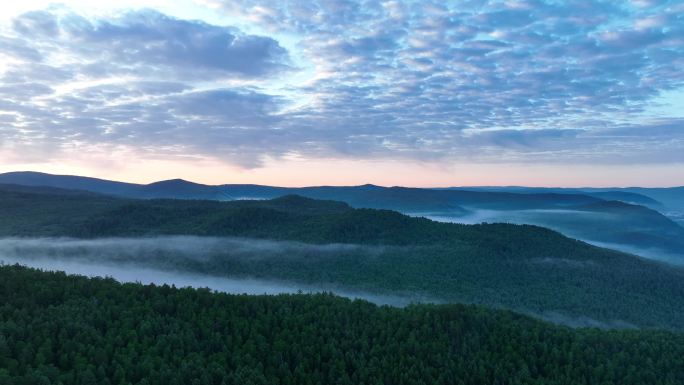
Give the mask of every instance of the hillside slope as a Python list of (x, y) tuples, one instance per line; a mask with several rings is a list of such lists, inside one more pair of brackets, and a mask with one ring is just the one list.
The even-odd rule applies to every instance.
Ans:
[(86, 384), (90, 383), (183, 384), (451, 384), (627, 384), (675, 385), (684, 382), (684, 366), (680, 365), (684, 349), (684, 337), (679, 334), (637, 331), (604, 332), (593, 330), (568, 330), (512, 313), (471, 306), (412, 306), (404, 309), (378, 307), (362, 301), (353, 301), (325, 295), (235, 296), (198, 290), (116, 283), (109, 279), (90, 279), (0, 265), (0, 383), (7, 385), (55, 383)]
[(431, 211), (463, 213), (462, 205), (484, 208), (509, 209), (549, 208), (597, 202), (599, 198), (578, 194), (543, 193), (539, 194), (518, 194), (506, 192), (454, 191), (399, 187), (384, 187), (371, 185), (355, 186), (326, 186), (291, 188), (255, 185), (229, 184), (213, 186), (195, 183), (178, 179), (157, 182), (145, 185), (117, 182), (85, 177), (46, 174), (33, 172), (13, 172), (0, 175), (0, 183), (78, 189), (128, 198), (145, 199), (165, 198), (180, 199), (201, 199), (224, 200), (247, 199), (270, 199), (293, 194), (318, 199), (343, 201), (354, 207), (366, 208), (390, 209), (404, 212)]
[(649, 207), (660, 210), (665, 207), (647, 196), (624, 190), (616, 191), (511, 187), (444, 189), (427, 189), (368, 185), (356, 186), (327, 186), (292, 188), (242, 184), (209, 186), (178, 179), (157, 182), (145, 185), (115, 182), (91, 178), (54, 175), (30, 172), (0, 173), (0, 183), (80, 189), (113, 196), (137, 199), (174, 199), (226, 201), (248, 199), (271, 199), (294, 194), (315, 199), (342, 201), (356, 208), (389, 209), (416, 216), (425, 216), (438, 220), (467, 223), (492, 222), (506, 222), (546, 226), (567, 235), (599, 244), (604, 244), (647, 257), (671, 262), (684, 261), (684, 228), (674, 222), (679, 220), (677, 211), (667, 211), (670, 219), (655, 211), (646, 217), (641, 210), (614, 210), (604, 213), (575, 209), (579, 207), (604, 202), (608, 199), (642, 203)]
[(331, 284), (346, 288), (381, 293), (410, 294), (450, 302), (478, 303), (514, 309), (547, 318), (567, 319), (570, 324), (577, 317), (608, 326), (633, 325), (648, 327), (680, 328), (684, 323), (684, 270), (589, 245), (536, 226), (502, 224), (468, 225), (441, 223), (384, 210), (354, 209), (341, 202), (314, 200), (293, 196), (264, 201), (239, 201), (127, 200), (103, 197), (33, 194), (0, 191), (0, 235), (28, 237), (144, 237), (168, 235), (235, 236), (266, 240), (297, 241), (309, 244), (348, 244), (374, 246), (373, 252), (366, 252), (363, 247), (345, 248), (333, 255), (304, 252), (284, 255), (263, 253), (260, 258), (244, 258), (228, 249), (195, 259), (159, 253), (116, 262), (140, 264), (209, 274), (277, 279), (306, 284)]
[(82, 190), (109, 195), (128, 196), (134, 193), (141, 186), (137, 184), (112, 181), (102, 179), (69, 175), (57, 175), (35, 172), (10, 172), (0, 174), (0, 183), (40, 187), (51, 187), (74, 190)]

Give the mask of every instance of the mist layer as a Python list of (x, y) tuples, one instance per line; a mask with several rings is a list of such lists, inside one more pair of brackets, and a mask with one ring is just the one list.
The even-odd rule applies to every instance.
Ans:
[(178, 287), (208, 288), (216, 291), (234, 294), (271, 295), (303, 292), (304, 293), (330, 292), (353, 299), (363, 299), (382, 305), (403, 306), (416, 302), (436, 302), (423, 297), (384, 295), (345, 289), (335, 284), (310, 285), (289, 281), (223, 276), (196, 273), (179, 269), (179, 263), (191, 261), (200, 262), (215, 258), (304, 258), (308, 255), (314, 254), (322, 258), (348, 252), (374, 254), (381, 252), (382, 248), (343, 244), (315, 245), (301, 243), (237, 238), (223, 238), (180, 236), (165, 236), (149, 238), (112, 238), (89, 240), (65, 238), (0, 238), (0, 262), (7, 264), (18, 264), (50, 271), (58, 271), (91, 277), (110, 277), (122, 282), (136, 282), (144, 284), (171, 285)]

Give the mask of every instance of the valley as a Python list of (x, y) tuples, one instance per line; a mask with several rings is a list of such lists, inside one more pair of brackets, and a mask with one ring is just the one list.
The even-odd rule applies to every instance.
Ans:
[(5, 214), (0, 223), (1, 245), (20, 258), (48, 257), (76, 261), (91, 261), (221, 277), (275, 281), (299, 288), (311, 288), (440, 302), (479, 304), (513, 310), (566, 323), (610, 327), (636, 327), (678, 329), (684, 324), (684, 268), (590, 245), (538, 226), (507, 224), (450, 224), (407, 216), (394, 211), (373, 209), (355, 209), (342, 202), (317, 200), (291, 195), (269, 200), (212, 201), (192, 200), (136, 200), (72, 192), (65, 194), (39, 188), (32, 191), (1, 190), (0, 208)]

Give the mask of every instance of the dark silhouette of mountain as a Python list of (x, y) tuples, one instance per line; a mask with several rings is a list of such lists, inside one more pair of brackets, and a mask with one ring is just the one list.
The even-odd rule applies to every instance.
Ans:
[(490, 192), (505, 192), (531, 194), (553, 193), (560, 194), (577, 194), (586, 195), (599, 198), (603, 200), (612, 200), (621, 201), (634, 204), (643, 205), (655, 208), (662, 208), (662, 203), (655, 199), (644, 194), (618, 189), (568, 188), (525, 187), (521, 186), (485, 186), (483, 187), (453, 187), (443, 189), (445, 190), (460, 190)]
[[(684, 188), (555, 188), (508, 186), (486, 186), (484, 187), (454, 187), (439, 190), (485, 192), (502, 192), (537, 195), (543, 193), (579, 194), (598, 198), (596, 202), (566, 207), (560, 211), (548, 210), (500, 211), (481, 213), (476, 211), (473, 215), (458, 217), (443, 215), (436, 219), (444, 220), (470, 222), (478, 218), (482, 220), (534, 224), (551, 228), (570, 236), (631, 252), (648, 257), (664, 260), (678, 260), (684, 256)], [(468, 205), (464, 204), (464, 209), (472, 209)]]
[(132, 197), (140, 186), (136, 184), (112, 181), (101, 179), (87, 177), (67, 175), (57, 175), (35, 172), (9, 172), (0, 174), (0, 183), (33, 186), (55, 187), (64, 189), (89, 191), (103, 194), (119, 196), (127, 196)]
[(26, 193), (41, 194), (62, 195), (91, 196), (99, 196), (104, 195), (93, 192), (84, 190), (63, 189), (63, 188), (39, 186), (32, 186), (12, 184), (0, 184), (0, 190), (8, 192)]
[[(576, 207), (576, 210), (598, 213), (611, 216), (605, 217), (603, 226), (597, 225), (584, 227), (587, 236), (598, 238), (605, 242), (629, 244), (646, 248), (654, 248), (678, 254), (684, 255), (684, 229), (674, 221), (656, 211), (643, 206), (629, 204), (619, 201), (605, 201)], [(619, 223), (619, 219), (629, 217), (631, 220), (628, 226)]]
[(607, 200), (622, 201), (623, 202), (651, 207), (662, 207), (662, 203), (656, 200), (645, 195), (640, 194), (632, 192), (622, 191), (600, 191), (596, 192), (584, 192), (582, 193), (597, 197)]
[(574, 194), (519, 194), (500, 192), (477, 192), (458, 190), (443, 191), (428, 189), (399, 187), (379, 188), (372, 189), (353, 187), (308, 187), (295, 190), (295, 193), (318, 199), (325, 199), (342, 200), (356, 207), (367, 207), (395, 209), (406, 213), (436, 212), (447, 212), (453, 209), (453, 215), (463, 211), (461, 207), (508, 210), (521, 209), (563, 207), (596, 202), (600, 199)]
[(152, 183), (147, 185), (124, 183), (84, 177), (55, 175), (30, 172), (0, 173), (0, 183), (6, 183), (36, 186), (44, 186), (91, 191), (116, 196), (149, 199), (160, 198), (230, 200), (239, 199), (269, 199), (284, 195), (295, 194), (312, 198), (344, 201), (354, 207), (389, 209), (407, 212), (451, 211), (456, 214), (465, 212), (461, 206), (466, 205), (477, 208), (508, 209), (543, 208), (564, 207), (595, 202), (601, 200), (587, 195), (550, 193), (532, 194), (520, 194), (505, 192), (483, 192), (459, 190), (444, 190), (398, 187), (384, 187), (367, 184), (360, 186), (325, 186), (290, 188), (245, 184), (209, 186), (177, 179)]
[(684, 187), (660, 188), (648, 188), (630, 187), (623, 190), (647, 196), (659, 201), (663, 204), (664, 208), (658, 210), (663, 212), (684, 227)]
[(578, 210), (602, 212), (622, 212), (624, 211), (637, 212), (641, 214), (650, 214), (658, 217), (664, 221), (670, 222), (656, 211), (643, 206), (636, 205), (617, 200), (611, 200), (609, 201), (602, 201), (584, 205), (575, 206), (574, 209)]
[(6, 183), (18, 185), (52, 187), (73, 190), (81, 190), (122, 197), (148, 199), (162, 198), (177, 199), (228, 199), (217, 186), (209, 186), (178, 179), (155, 182), (148, 185), (119, 182), (87, 177), (64, 175), (56, 175), (33, 172), (12, 172), (10, 173), (0, 174), (0, 183)]
[(144, 185), (117, 182), (85, 177), (54, 175), (30, 172), (0, 173), (0, 183), (66, 188), (91, 191), (121, 197), (150, 199), (159, 198), (228, 200), (241, 199), (268, 199), (290, 194), (296, 194), (312, 198), (344, 201), (355, 207), (390, 209), (406, 212), (450, 212), (454, 214), (465, 214), (460, 203), (484, 207), (494, 207), (503, 209), (540, 208), (563, 206), (595, 202), (595, 198), (574, 194), (546, 194), (530, 195), (506, 193), (458, 191), (442, 191), (427, 189), (396, 187), (387, 188), (373, 185), (351, 186), (329, 186), (294, 188), (288, 188), (245, 184), (210, 186), (177, 179)]
[(655, 209), (671, 218), (681, 224), (684, 224), (684, 186), (680, 187), (656, 188), (632, 187), (594, 188), (555, 188), (533, 187), (511, 186), (486, 186), (482, 187), (457, 187), (445, 188), (448, 190), (453, 189), (475, 191), (489, 191), (523, 193), (540, 193), (544, 192), (575, 193), (593, 196), (606, 200), (617, 200), (629, 203), (642, 205)]
[(174, 179), (170, 180), (162, 181), (140, 186), (131, 197), (137, 198), (154, 199), (193, 199), (216, 200), (229, 200), (232, 198), (226, 195), (221, 189), (216, 186), (211, 186), (195, 183), (180, 179)]

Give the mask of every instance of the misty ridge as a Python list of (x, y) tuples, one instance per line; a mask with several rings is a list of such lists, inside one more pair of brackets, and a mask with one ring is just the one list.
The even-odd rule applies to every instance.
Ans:
[[(249, 273), (232, 270), (230, 266), (278, 263), (286, 262), (295, 266), (308, 263), (316, 263), (326, 259), (344, 258), (350, 256), (365, 258), (374, 258), (391, 249), (399, 250), (399, 247), (375, 246), (348, 244), (309, 244), (292, 241), (277, 241), (251, 238), (190, 236), (152, 236), (154, 237), (81, 239), (64, 237), (51, 238), (47, 237), (27, 238), (14, 237), (0, 238), (0, 260), (10, 263), (48, 263), (47, 269), (59, 269), (60, 263), (85, 264), (127, 266), (132, 269), (150, 267), (167, 271), (194, 272), (224, 276), (249, 276)], [(217, 272), (216, 265), (221, 267)]]
[[(588, 243), (596, 246), (608, 248), (640, 256), (646, 258), (679, 265), (684, 265), (684, 239), (677, 239), (678, 232), (684, 233), (678, 224), (664, 229), (660, 223), (650, 223), (647, 219), (639, 222), (624, 223), (620, 215), (615, 213), (587, 211), (568, 209), (495, 210), (491, 209), (470, 209), (466, 215), (452, 215), (448, 213), (426, 214), (414, 214), (439, 222), (468, 224), (495, 223), (530, 224), (549, 228), (565, 235)], [(659, 237), (674, 231), (673, 241)]]
[[(530, 224), (552, 229), (570, 237), (596, 245), (610, 245), (614, 249), (665, 262), (684, 264), (684, 229), (681, 225), (681, 206), (684, 190), (676, 188), (660, 189), (584, 189), (496, 187), (429, 189), (367, 185), (359, 186), (328, 186), (293, 188), (255, 185), (205, 185), (177, 179), (141, 185), (82, 177), (23, 172), (0, 174), (0, 187), (6, 195), (35, 194), (31, 209), (18, 210), (12, 217), (18, 218), (27, 213), (30, 220), (10, 220), (4, 229), (0, 226), (0, 232), (7, 236), (23, 235), (28, 236), (120, 237), (156, 234), (180, 234), (210, 236), (236, 236), (285, 239), (289, 237), (274, 237), (270, 230), (260, 234), (258, 230), (267, 224), (255, 224), (251, 213), (242, 220), (254, 227), (253, 231), (241, 230), (238, 222), (230, 232), (220, 231), (227, 223), (199, 223), (191, 225), (172, 212), (150, 228), (142, 217), (126, 224), (117, 225), (117, 218), (131, 214), (125, 210), (105, 212), (114, 197), (130, 199), (156, 199), (207, 200), (215, 203), (204, 203), (205, 209), (216, 210), (222, 206), (218, 202), (234, 203), (223, 207), (252, 207), (273, 208), (297, 215), (303, 213), (298, 209), (291, 211), (285, 206), (303, 197), (320, 201), (303, 210), (344, 212), (350, 208), (388, 209), (413, 216), (420, 216), (439, 221), (469, 224), (490, 223)], [(42, 201), (59, 194), (77, 196), (78, 203), (90, 202), (92, 210), (72, 215), (64, 201), (48, 203)], [(366, 243), (361, 233), (356, 239), (336, 239), (327, 232), (328, 238), (318, 240), (311, 237), (301, 237), (292, 240), (319, 243)], [(162, 203), (147, 203), (149, 214), (155, 216)], [(173, 208), (198, 206), (198, 203), (177, 203), (165, 205)], [(297, 225), (283, 225), (279, 233), (296, 232)], [(8, 212), (16, 211), (17, 203), (6, 204)], [(270, 203), (270, 199), (285, 199), (275, 206)], [(337, 205), (325, 205), (321, 201), (337, 201)], [(212, 221), (211, 215), (199, 221)], [(52, 220), (45, 226), (48, 213)], [(80, 188), (80, 192), (63, 188)], [(391, 238), (390, 230), (383, 238)], [(135, 205), (146, 205), (138, 200)]]
[(162, 285), (171, 285), (179, 287), (208, 288), (215, 291), (234, 294), (265, 295), (330, 292), (352, 299), (363, 299), (376, 304), (402, 307), (414, 303), (440, 303), (444, 301), (413, 293), (404, 295), (380, 294), (345, 288), (333, 282), (328, 283), (306, 284), (274, 278), (233, 277), (222, 273), (204, 273), (189, 271), (187, 267), (191, 261), (202, 263), (210, 262), (212, 258), (231, 259), (301, 258), (303, 263), (312, 256), (324, 258), (352, 253), (372, 257), (382, 254), (388, 247), (347, 244), (327, 244), (323, 245), (286, 241), (276, 241), (230, 237), (168, 236), (142, 238), (112, 238), (92, 239), (56, 238), (0, 238), (0, 264), (16, 264), (51, 271), (58, 271), (90, 277), (110, 277), (122, 282)]
[[(331, 291), (338, 294), (357, 293), (378, 303), (370, 295), (391, 296), (391, 301), (384, 299), (380, 303), (437, 302), (472, 304), (513, 310), (545, 318), (547, 313), (577, 319), (584, 317), (609, 326), (615, 324), (680, 329), (684, 322), (684, 269), (592, 246), (543, 227), (500, 223), (470, 225), (442, 223), (385, 209), (357, 208), (343, 202), (289, 195), (268, 200), (217, 202), (219, 201), (162, 199), (140, 200), (46, 190), (40, 187), (11, 188), (0, 191), (0, 205), (6, 214), (0, 222), (0, 250), (6, 263), (18, 262), (34, 266), (93, 275), (115, 275), (129, 281), (147, 279), (111, 271), (111, 267), (131, 269), (130, 275), (142, 271), (160, 282), (204, 287), (212, 278), (238, 280), (237, 289), (259, 293), (265, 286), (288, 292), (295, 289)], [(596, 198), (570, 197), (571, 202), (590, 200), (576, 210), (585, 217), (596, 211), (641, 213), (676, 228), (669, 220), (652, 211), (616, 202), (602, 202), (596, 209)], [(210, 283), (219, 290), (234, 290), (235, 282)], [(545, 215), (567, 216), (554, 202)], [(528, 207), (529, 197), (523, 196), (516, 207)], [(364, 187), (369, 191), (379, 191), (374, 187)]]
[[(365, 257), (377, 257), (389, 249), (404, 250), (408, 248), (346, 244), (330, 244), (320, 245), (286, 241), (278, 241), (232, 237), (158, 236), (143, 238), (112, 238), (92, 239), (56, 238), (0, 238), (0, 264), (16, 264), (48, 271), (58, 271), (89, 277), (107, 277), (122, 282), (211, 289), (215, 291), (233, 294), (268, 295), (327, 292), (352, 299), (361, 299), (380, 305), (399, 307), (420, 303), (441, 304), (449, 301), (424, 294), (404, 291), (398, 294), (364, 291), (332, 282), (305, 283), (275, 278), (258, 278), (232, 275), (219, 272), (203, 273), (187, 270), (188, 262), (210, 263), (212, 258), (242, 259), (297, 258), (306, 263), (306, 258), (314, 255), (322, 257), (342, 257), (346, 254), (361, 255)], [(517, 309), (543, 320), (575, 328), (591, 327), (605, 329), (637, 328), (634, 324), (619, 320), (603, 321), (584, 316), (574, 316), (558, 311), (541, 311)], [(553, 264), (571, 267), (593, 267), (595, 263), (549, 258), (530, 259), (532, 263)]]
[(134, 260), (140, 262), (150, 261), (157, 257), (170, 258), (182, 258), (200, 261), (206, 261), (217, 255), (226, 258), (236, 257), (243, 258), (261, 258), (276, 257), (280, 258), (295, 257), (301, 258), (335, 256), (347, 253), (359, 253), (371, 256), (381, 254), (387, 250), (388, 246), (377, 246), (335, 243), (331, 244), (310, 244), (292, 241), (281, 241), (235, 237), (215, 237), (176, 235), (164, 236), (125, 238), (114, 237), (91, 239), (83, 239), (63, 237), (40, 237), (36, 238), (18, 237), (0, 238), (0, 255), (9, 258), (17, 257), (22, 258), (65, 258), (98, 261), (121, 261)]

